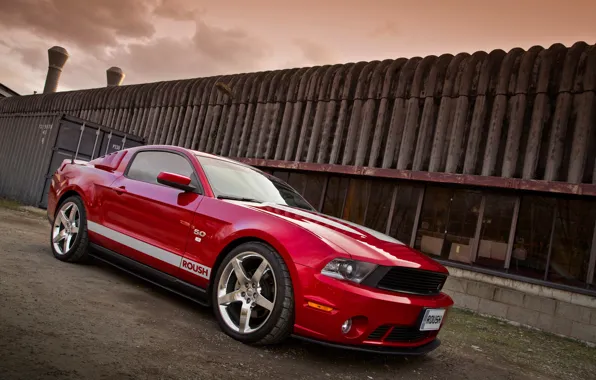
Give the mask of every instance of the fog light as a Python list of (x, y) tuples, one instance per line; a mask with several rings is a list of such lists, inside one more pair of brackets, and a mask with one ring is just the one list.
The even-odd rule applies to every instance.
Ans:
[(352, 321), (350, 318), (343, 323), (341, 327), (342, 331), (343, 334), (347, 334), (350, 330), (352, 326)]

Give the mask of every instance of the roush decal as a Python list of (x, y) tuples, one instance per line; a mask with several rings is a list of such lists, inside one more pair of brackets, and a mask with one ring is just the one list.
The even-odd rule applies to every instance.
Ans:
[(207, 267), (203, 265), (187, 259), (183, 258), (182, 257), (181, 268), (200, 277), (207, 279), (209, 279), (210, 275), (211, 268)]

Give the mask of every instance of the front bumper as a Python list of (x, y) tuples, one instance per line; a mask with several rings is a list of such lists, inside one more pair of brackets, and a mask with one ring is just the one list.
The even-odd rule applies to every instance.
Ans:
[[(379, 353), (411, 355), (425, 354), (437, 348), (440, 344), (437, 336), (443, 326), (454, 301), (445, 293), (429, 296), (406, 294), (382, 290), (335, 279), (323, 275), (311, 268), (304, 266), (297, 266), (301, 288), (301, 299), (297, 299), (294, 334), (306, 340), (342, 348)], [(420, 324), (426, 309), (446, 309), (439, 330), (427, 331), (420, 331)], [(352, 319), (352, 329), (346, 334), (342, 333), (341, 325), (348, 319)], [(313, 304), (325, 306), (325, 310), (314, 308)]]
[(349, 345), (334, 343), (312, 339), (297, 335), (292, 336), (306, 342), (323, 345), (327, 347), (346, 350), (368, 353), (388, 355), (411, 356), (416, 356), (428, 354), (439, 347), (442, 342), (437, 338), (428, 343), (421, 346), (411, 347), (387, 346), (365, 345)]

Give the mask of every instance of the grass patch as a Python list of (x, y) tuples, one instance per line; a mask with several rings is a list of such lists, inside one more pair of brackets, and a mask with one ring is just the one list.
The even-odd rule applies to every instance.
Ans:
[(26, 206), (17, 201), (12, 200), (4, 198), (0, 198), (0, 210), (5, 210), (17, 212), (21, 215), (32, 217), (46, 217), (46, 211), (47, 210), (31, 206)]
[(494, 318), (484, 317), (471, 312), (458, 309), (453, 309), (450, 313), (445, 328), (441, 333), (442, 339), (445, 343), (459, 348), (482, 352), (488, 357), (498, 359), (499, 361), (509, 363), (516, 367), (538, 372), (547, 377), (554, 375), (560, 378), (585, 379), (591, 378), (596, 372), (596, 349), (574, 340), (561, 337), (552, 334), (513, 325)]
[(13, 200), (2, 198), (0, 198), (0, 208), (2, 208), (12, 210), (20, 210), (22, 206), (19, 202)]

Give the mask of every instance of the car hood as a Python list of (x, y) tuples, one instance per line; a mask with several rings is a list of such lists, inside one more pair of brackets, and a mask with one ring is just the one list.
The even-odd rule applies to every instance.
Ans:
[(387, 235), (355, 223), (320, 213), (271, 203), (243, 203), (244, 205), (265, 213), (269, 214), (305, 229), (325, 241), (340, 248), (354, 259), (371, 262), (381, 265), (394, 266), (402, 266), (444, 272), (448, 272), (442, 265), (423, 254), (411, 248), (402, 242)]

